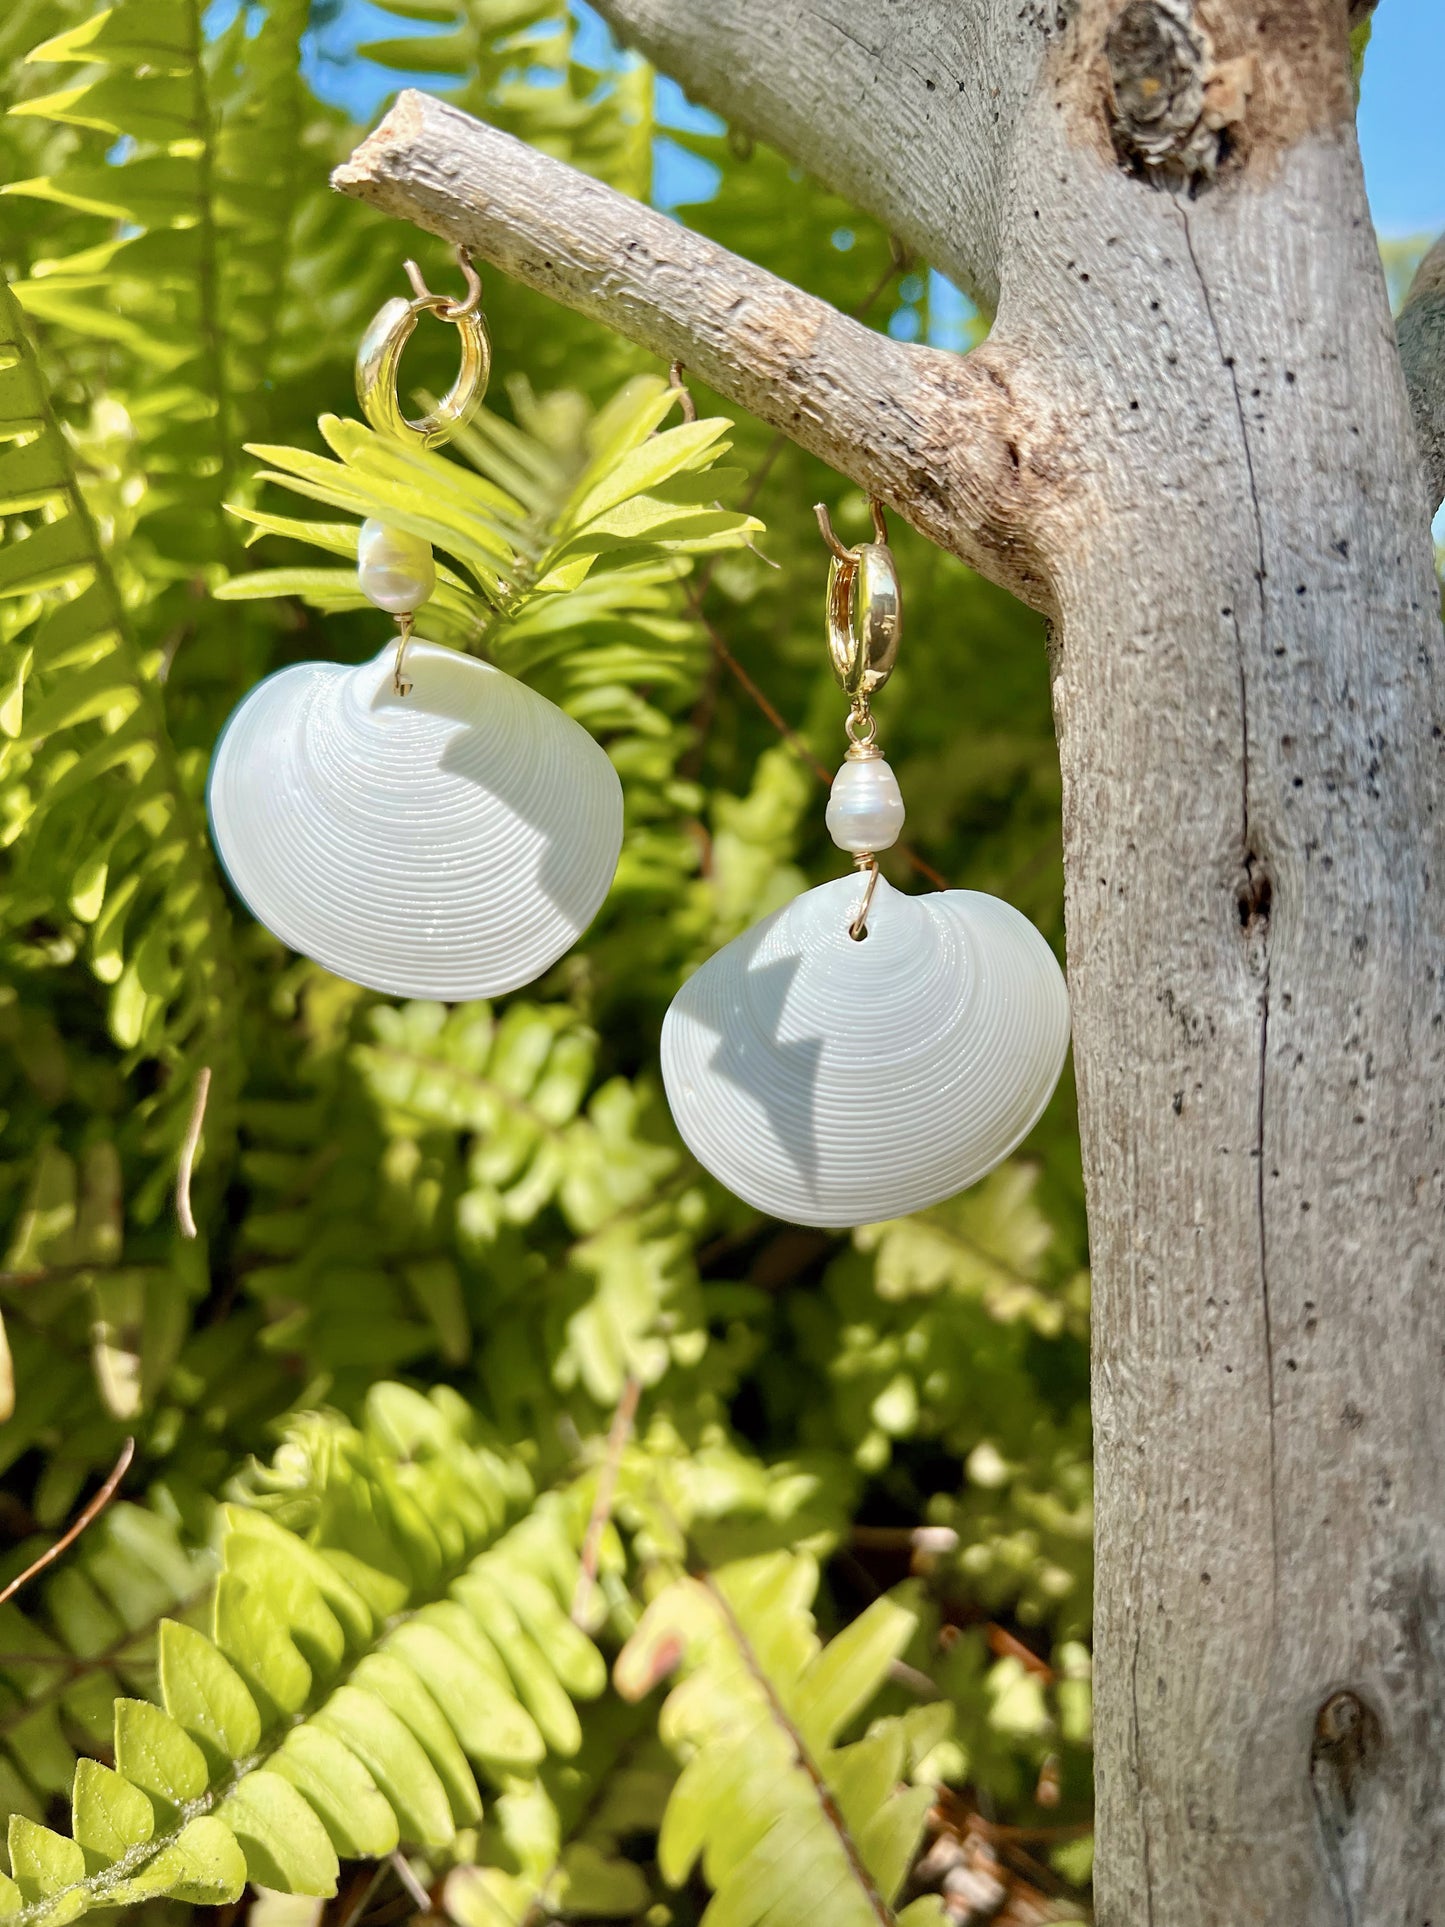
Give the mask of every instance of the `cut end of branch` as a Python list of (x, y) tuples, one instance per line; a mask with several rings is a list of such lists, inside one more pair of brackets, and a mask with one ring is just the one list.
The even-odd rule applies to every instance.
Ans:
[(417, 137), (425, 117), (429, 98), (419, 90), (407, 89), (402, 91), (377, 126), (331, 174), (330, 183), (336, 190), (364, 198), (367, 187), (374, 185), (388, 173), (387, 163), (396, 150), (409, 146)]

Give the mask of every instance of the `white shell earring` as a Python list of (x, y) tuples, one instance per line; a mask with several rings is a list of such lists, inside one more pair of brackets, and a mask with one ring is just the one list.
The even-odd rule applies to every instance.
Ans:
[(819, 512), (834, 555), (828, 586), (828, 640), (835, 674), (851, 700), (848, 755), (832, 786), (826, 822), (836, 844), (853, 855), (862, 879), (844, 877), (806, 892), (715, 954), (682, 986), (665, 1017), (661, 1045), (664, 1086), (681, 1135), (699, 1161), (742, 1199), (776, 1218), (837, 1229), (899, 1216), (939, 1202), (978, 1180), (1010, 1153), (1036, 1124), (1062, 1072), (1070, 1031), (1063, 974), (1043, 937), (1017, 909), (982, 893), (950, 890), (913, 898), (893, 890), (879, 874), (876, 854), (896, 842), (905, 820), (900, 787), (877, 747), (869, 699), (894, 667), (901, 628), (901, 598), (877, 505), (877, 542), (844, 550)]
[[(353, 982), (395, 995), (453, 1001), (501, 994), (532, 981), (569, 949), (592, 920), (611, 886), (622, 838), (622, 788), (610, 760), (585, 729), (544, 697), (488, 664), (411, 636), (418, 611), (432, 595), (437, 577), (429, 543), (381, 521), (366, 521), (358, 534), (358, 581), (366, 597), (397, 620), (397, 641), (357, 668), (312, 661), (281, 670), (250, 691), (226, 724), (212, 758), (206, 797), (213, 838), (231, 882), (251, 912), (289, 946)], [(417, 299), (387, 302), (368, 330), (357, 356), (358, 397), (376, 431), (428, 447), (442, 441), (480, 406), (490, 360), (477, 276), (463, 255), (469, 293), (461, 303), (430, 294), (409, 262)], [(400, 352), (423, 311), (459, 327), (462, 368), (448, 396), (420, 422), (405, 417), (395, 391)]]

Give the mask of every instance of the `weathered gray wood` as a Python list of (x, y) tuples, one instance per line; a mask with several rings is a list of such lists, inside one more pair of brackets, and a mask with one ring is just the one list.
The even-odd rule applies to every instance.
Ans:
[(876, 215), (910, 248), (947, 274), (990, 311), (999, 296), (1001, 229), (1009, 199), (1007, 183), (1014, 132), (1037, 76), (1042, 22), (1054, 7), (1008, 0), (826, 0), (819, 5), (758, 4), (758, 0), (713, 0), (694, 6), (671, 0), (603, 0), (599, 8), (623, 40), (680, 80), (692, 98), (723, 113), (732, 125), (806, 160), (809, 170)]
[[(1025, 454), (1013, 487), (996, 448), (967, 448), (964, 485), (937, 500), (910, 493), (906, 452), (922, 439), (935, 480), (950, 476), (940, 374), (907, 391), (860, 347), (835, 385), (831, 329), (804, 298), (769, 284), (767, 342), (805, 337), (803, 440), (871, 486), (881, 465), (855, 446), (864, 418), (888, 448), (889, 500), (999, 580), (1023, 552), (1054, 615), (1051, 668), (1064, 783), (1069, 963), (1096, 1290), (1098, 1913), (1107, 1927), (1436, 1927), (1445, 1880), (1445, 1234), (1445, 939), (1440, 632), (1420, 469), (1353, 139), (1342, 0), (991, 4), (991, 0), (861, 0), (792, 10), (772, 0), (604, 0), (604, 9), (688, 86), (879, 211), (927, 256), (1000, 294), (991, 352), (1010, 387), (1003, 419), (966, 406), (953, 432), (1003, 435)], [(723, 299), (739, 270), (654, 243), (647, 216), (597, 189), (521, 173), (492, 145), (483, 182), (465, 155), (479, 138), (451, 120), (452, 149), (378, 136), (343, 184), (453, 236), (702, 372), (720, 390), (788, 428), (796, 355), (743, 353)], [(968, 49), (947, 114), (938, 69)]]
[[(1069, 956), (1095, 1279), (1099, 1916), (1105, 1927), (1204, 1927), (1211, 1922), (1377, 1927), (1431, 1918), (1445, 1870), (1445, 1550), (1439, 1469), (1445, 1452), (1445, 1308), (1441, 1301), (1442, 857), (1439, 829), (1440, 631), (1401, 385), (1353, 154), (1339, 141), (1311, 134), (1283, 154), (1270, 178), (1187, 201), (1155, 192), (1142, 215), (1123, 175), (1073, 174), (1093, 232), (1070, 254), (1089, 286), (1035, 304), (1041, 344), (1060, 338), (1091, 378), (1099, 486), (1053, 579), (1062, 609), (1054, 699), (1064, 777)], [(1131, 250), (1125, 289), (1094, 293), (1111, 273), (1110, 241)], [(1352, 1726), (1378, 1733), (1357, 1768), (1335, 1734)]]
[(1426, 476), (1426, 501), (1432, 516), (1445, 496), (1445, 236), (1441, 237), (1424, 257), (1414, 277), (1397, 324), (1397, 340)]
[(667, 361), (681, 360), (695, 375), (786, 433), (1035, 606), (1046, 606), (1046, 588), (1025, 542), (1021, 503), (1033, 479), (1029, 451), (1037, 445), (1049, 460), (1060, 431), (1001, 341), (962, 357), (895, 342), (676, 223), (427, 94), (408, 90), (333, 178), (335, 186), (457, 242), (542, 292), (622, 330)]

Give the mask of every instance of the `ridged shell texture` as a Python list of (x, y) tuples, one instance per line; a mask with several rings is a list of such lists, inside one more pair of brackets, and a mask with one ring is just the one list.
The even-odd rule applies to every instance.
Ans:
[(702, 1164), (745, 1201), (779, 1219), (817, 1227), (845, 1227), (895, 1217), (935, 1204), (978, 1180), (1012, 1151), (1038, 1120), (1059, 1078), (1068, 1046), (1069, 1012), (1063, 976), (1046, 942), (1021, 913), (989, 895), (960, 891), (907, 897), (879, 879), (862, 941), (848, 935), (864, 884), (851, 876), (809, 890), (715, 954), (685, 983), (667, 1013), (662, 1034), (662, 1066), (667, 1095), (681, 1135)]
[(289, 946), (351, 981), (396, 995), (454, 1000), (500, 994), (535, 979), (572, 945), (600, 908), (615, 871), (622, 833), (622, 787), (605, 753), (582, 727), (548, 700), (489, 665), (434, 644), (412, 642), (404, 665), (413, 687), (404, 699), (393, 692), (395, 644), (358, 668), (308, 662), (279, 671), (252, 690), (232, 715), (215, 749), (208, 785), (208, 806), (215, 844), (236, 890), (253, 914)]

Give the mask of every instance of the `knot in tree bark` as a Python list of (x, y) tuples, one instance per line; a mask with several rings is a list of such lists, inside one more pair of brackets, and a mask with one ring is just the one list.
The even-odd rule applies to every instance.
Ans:
[(1382, 1743), (1381, 1723), (1371, 1707), (1354, 1691), (1347, 1689), (1332, 1693), (1318, 1709), (1310, 1753), (1310, 1772), (1321, 1807), (1334, 1806), (1348, 1816), (1354, 1814), (1360, 1781), (1374, 1763)]
[(1193, 25), (1191, 0), (1130, 0), (1112, 22), (1103, 44), (1110, 79), (1113, 139), (1122, 159), (1146, 178), (1178, 185), (1213, 177), (1223, 153), (1223, 127), (1238, 115), (1240, 102), (1210, 103), (1211, 57), (1207, 38)]

